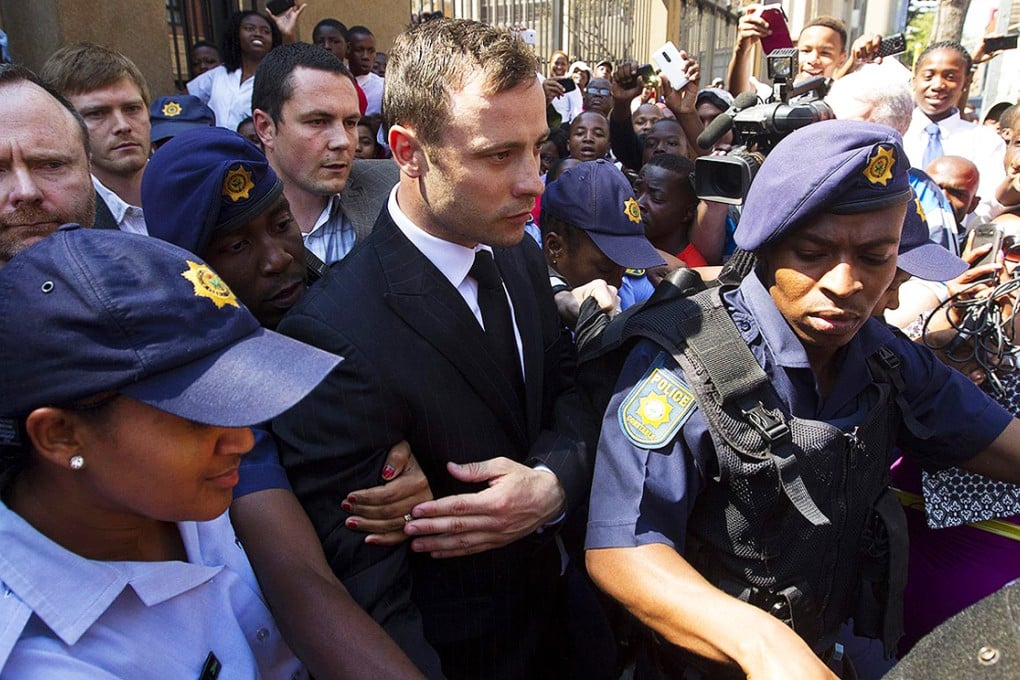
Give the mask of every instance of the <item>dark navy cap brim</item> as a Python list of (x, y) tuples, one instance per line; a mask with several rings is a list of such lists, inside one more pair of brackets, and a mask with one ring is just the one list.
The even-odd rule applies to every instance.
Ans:
[(644, 236), (607, 234), (593, 231), (586, 231), (597, 247), (616, 264), (631, 269), (645, 269), (665, 265), (666, 263), (659, 253)]
[(152, 121), (150, 137), (152, 142), (158, 142), (175, 136), (185, 131), (200, 128), (214, 127), (212, 123), (203, 121), (169, 121), (161, 122)]
[(245, 427), (268, 421), (292, 407), (310, 392), (341, 362), (342, 358), (272, 331), (260, 328), (247, 337), (196, 361), (146, 378), (142, 381), (121, 387), (117, 391), (160, 410), (197, 422), (222, 427)]
[(906, 252), (900, 253), (897, 258), (898, 267), (915, 277), (931, 281), (946, 281), (956, 278), (969, 268), (968, 263), (956, 256), (939, 244), (928, 242), (913, 248)]

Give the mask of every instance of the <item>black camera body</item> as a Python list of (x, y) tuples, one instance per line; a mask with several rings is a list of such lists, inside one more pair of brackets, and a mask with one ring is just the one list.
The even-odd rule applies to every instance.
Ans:
[[(725, 156), (703, 156), (696, 159), (695, 188), (698, 198), (735, 205), (741, 205), (752, 181), (769, 151), (789, 133), (813, 123), (834, 118), (833, 113), (823, 99), (829, 87), (824, 77), (812, 78), (796, 86), (790, 85), (798, 70), (797, 49), (778, 49), (768, 55), (768, 70), (774, 81), (772, 96), (767, 103), (728, 111), (719, 117), (728, 116), (731, 122), (719, 125), (717, 132), (704, 140), (699, 136), (698, 145), (708, 149), (729, 129), (734, 130), (734, 145)], [(714, 120), (705, 133), (715, 125)]]

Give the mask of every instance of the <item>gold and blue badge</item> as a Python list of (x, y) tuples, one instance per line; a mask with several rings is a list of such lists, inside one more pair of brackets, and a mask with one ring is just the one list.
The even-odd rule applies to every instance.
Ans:
[(671, 370), (664, 367), (665, 354), (660, 354), (621, 404), (618, 411), (618, 420), (621, 429), (629, 441), (640, 448), (649, 449), (659, 448), (670, 442), (697, 408), (697, 402), (693, 391)]
[(225, 176), (222, 188), (221, 195), (236, 203), (241, 200), (250, 198), (250, 192), (255, 186), (251, 169), (243, 165), (239, 165), (229, 169)]
[(637, 269), (629, 268), (624, 270), (624, 275), (631, 277), (638, 278), (646, 276), (647, 270), (645, 269)]
[(169, 118), (179, 116), (182, 112), (182, 108), (178, 102), (170, 101), (162, 106), (162, 114)]
[(641, 211), (638, 202), (631, 196), (624, 204), (624, 214), (632, 223), (642, 223)]
[(868, 182), (872, 184), (880, 184), (885, 187), (893, 177), (893, 171), (896, 161), (895, 151), (893, 146), (888, 144), (879, 144), (874, 147), (874, 152), (869, 158), (868, 164), (864, 171), (864, 175)]
[(220, 309), (227, 305), (231, 305), (239, 309), (240, 306), (235, 295), (227, 285), (213, 270), (206, 265), (187, 260), (188, 270), (181, 273), (181, 276), (191, 282), (194, 287), (194, 296), (208, 298)]

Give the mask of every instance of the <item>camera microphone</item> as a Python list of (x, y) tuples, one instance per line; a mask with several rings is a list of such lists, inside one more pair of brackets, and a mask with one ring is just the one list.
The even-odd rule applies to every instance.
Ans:
[(741, 110), (757, 104), (758, 100), (757, 94), (753, 91), (745, 91), (738, 95), (728, 110), (719, 115), (709, 123), (697, 138), (697, 145), (704, 150), (711, 149), (720, 138), (726, 134), (733, 126), (735, 114)]

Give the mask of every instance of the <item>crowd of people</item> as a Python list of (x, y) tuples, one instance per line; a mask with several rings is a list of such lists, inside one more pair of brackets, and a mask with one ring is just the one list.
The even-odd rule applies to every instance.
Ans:
[[(39, 72), (0, 63), (0, 622), (0, 677), (392, 678), (855, 678), (950, 667), (951, 645), (925, 646), (925, 635), (1020, 576), (1020, 443), (1014, 271), (1020, 260), (1020, 105), (1001, 106), (989, 126), (960, 118), (975, 58), (956, 41), (928, 44), (910, 70), (878, 53), (881, 36), (864, 35), (850, 46), (841, 20), (818, 16), (799, 33), (796, 83), (817, 77), (827, 95), (812, 105), (820, 120), (762, 142), (731, 126), (705, 143), (718, 118), (755, 105), (755, 44), (770, 32), (754, 5), (741, 18), (727, 80), (702, 88), (699, 63), (687, 54), (682, 88), (628, 60), (584, 63), (557, 49), (544, 65), (516, 32), (465, 20), (419, 16), (384, 55), (369, 28), (324, 18), (307, 44), (296, 39), (300, 4), (275, 17), (248, 10), (231, 16), (220, 44), (195, 43), (187, 92), (154, 97), (132, 60), (105, 46), (82, 42), (57, 48)], [(761, 163), (739, 206), (699, 196), (703, 162), (752, 143)]]

